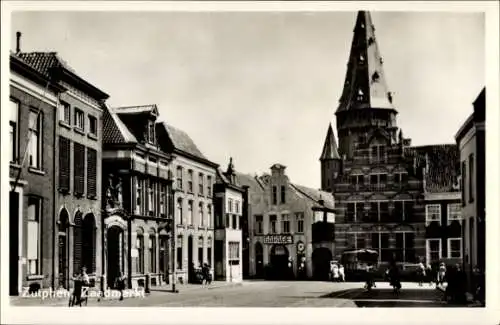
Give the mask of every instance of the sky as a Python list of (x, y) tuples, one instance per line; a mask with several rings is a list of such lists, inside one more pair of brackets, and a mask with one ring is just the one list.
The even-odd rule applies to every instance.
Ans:
[[(320, 188), (320, 166), (319, 159), (329, 123), (335, 128), (335, 113), (343, 84), (357, 12), (59, 12), (15, 12), (12, 17), (11, 50), (15, 50), (15, 31), (22, 31), (21, 51), (57, 51), (79, 75), (110, 95), (108, 104), (112, 107), (151, 104), (157, 104), (160, 112), (159, 119), (187, 132), (205, 156), (225, 169), (231, 156), (237, 171), (250, 174), (270, 172), (270, 166), (277, 162), (287, 166), (287, 174), (292, 182), (314, 188)], [(385, 75), (398, 112), (397, 123), (406, 137), (412, 138), (412, 146), (454, 142), (454, 134), (472, 112), (472, 103), (485, 84), (484, 13), (420, 12), (371, 12), (379, 48), (384, 61)]]

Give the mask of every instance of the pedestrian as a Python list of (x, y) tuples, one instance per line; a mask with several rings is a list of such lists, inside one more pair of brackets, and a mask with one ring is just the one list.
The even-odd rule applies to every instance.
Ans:
[(390, 284), (393, 288), (393, 292), (398, 295), (401, 288), (400, 275), (399, 269), (394, 259), (390, 263), (388, 277), (389, 275)]
[(332, 279), (334, 282), (338, 282), (339, 280), (340, 275), (339, 272), (339, 268), (337, 264), (335, 263), (333, 263), (332, 268)]
[(125, 277), (124, 277), (122, 272), (120, 270), (119, 272), (116, 279), (115, 280), (115, 288), (120, 291), (120, 296), (119, 300), (121, 301), (124, 299), (123, 294), (123, 292), (125, 288)]
[(418, 285), (421, 286), (423, 285), (423, 281), (424, 281), (426, 275), (425, 272), (425, 268), (422, 262), (421, 261), (418, 265), (417, 273), (418, 281)]
[(443, 285), (446, 280), (446, 267), (444, 263), (440, 263), (439, 268), (437, 274), (436, 283), (437, 287), (439, 285)]
[(206, 263), (204, 263), (202, 267), (202, 285), (210, 283), (209, 282), (209, 271), (208, 264)]
[(341, 264), (339, 264), (339, 270), (340, 280), (341, 282), (345, 282), (345, 275), (344, 266)]
[[(82, 301), (87, 302), (88, 297), (86, 291), (88, 290), (89, 282), (89, 277), (86, 272), (86, 268), (82, 267), (80, 274), (76, 274), (73, 278), (74, 284), (73, 292), (70, 298), (69, 307), (76, 305), (82, 306)], [(82, 293), (84, 297), (82, 300)]]
[(434, 276), (433, 275), (433, 270), (430, 264), (428, 263), (427, 262), (426, 269), (426, 275), (427, 281), (429, 284), (429, 286), (432, 286)]

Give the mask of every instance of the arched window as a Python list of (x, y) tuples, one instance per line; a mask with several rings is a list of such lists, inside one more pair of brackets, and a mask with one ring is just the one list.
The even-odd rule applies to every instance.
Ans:
[(157, 258), (156, 249), (156, 233), (152, 229), (149, 234), (149, 258), (150, 256), (149, 271), (151, 273), (156, 273), (156, 256)]
[(137, 260), (137, 265), (136, 269), (138, 273), (144, 273), (144, 237), (143, 232), (141, 228), (140, 227), (137, 231), (136, 243), (137, 253), (138, 253)]
[(95, 219), (93, 214), (87, 214), (83, 220), (82, 231), (82, 260), (83, 266), (87, 267), (87, 273), (91, 274), (95, 273), (96, 245), (95, 246), (96, 238), (96, 233)]
[(200, 201), (198, 209), (199, 215), (199, 223), (200, 227), (202, 227), (206, 226), (204, 218), (203, 205)]
[(177, 201), (177, 220), (179, 224), (184, 224), (183, 207), (183, 201), (180, 197)]
[(58, 261), (59, 285), (65, 288), (68, 288), (69, 272), (69, 244), (69, 215), (66, 209), (63, 209), (60, 214), (59, 218), (58, 233)]

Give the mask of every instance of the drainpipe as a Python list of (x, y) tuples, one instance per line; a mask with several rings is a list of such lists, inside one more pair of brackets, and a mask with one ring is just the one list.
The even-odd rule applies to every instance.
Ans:
[[(56, 153), (55, 155), (56, 150), (54, 150), (53, 159), (53, 175), (52, 179), (53, 183), (53, 225), (54, 225), (52, 233), (53, 237), (52, 258), (52, 266), (51, 285), (53, 289), (56, 289), (55, 276), (56, 263), (55, 248), (58, 244), (56, 241), (57, 237), (56, 235), (58, 232), (57, 213), (56, 215), (57, 207), (57, 203), (56, 199), (58, 196), (58, 191), (56, 187), (57, 186), (56, 181), (56, 175), (55, 171), (56, 165)], [(60, 97), (58, 93), (56, 107), (56, 111), (54, 115), (54, 144), (53, 148), (58, 148), (57, 153), (61, 149), (58, 147), (57, 140), (58, 117), (58, 113), (57, 109)]]

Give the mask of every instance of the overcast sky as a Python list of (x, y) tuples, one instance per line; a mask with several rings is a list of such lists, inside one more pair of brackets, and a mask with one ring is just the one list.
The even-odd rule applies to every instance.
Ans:
[[(17, 12), (12, 17), (11, 48), (15, 50), (15, 31), (22, 31), (22, 51), (57, 51), (84, 78), (109, 94), (111, 106), (157, 104), (160, 111), (160, 119), (188, 133), (206, 157), (225, 168), (231, 155), (238, 171), (248, 173), (268, 172), (273, 163), (283, 163), (292, 182), (315, 188), (320, 187), (320, 169), (319, 158), (329, 122), (335, 126), (334, 114), (341, 93), (355, 20), (356, 12), (279, 13), (139, 12), (120, 13), (102, 12)], [(406, 137), (411, 137), (414, 145), (453, 143), (456, 131), (472, 111), (471, 103), (485, 84), (484, 15), (480, 13), (434, 13), (372, 12), (379, 48), (384, 61), (386, 78), (399, 114), (398, 122)]]

